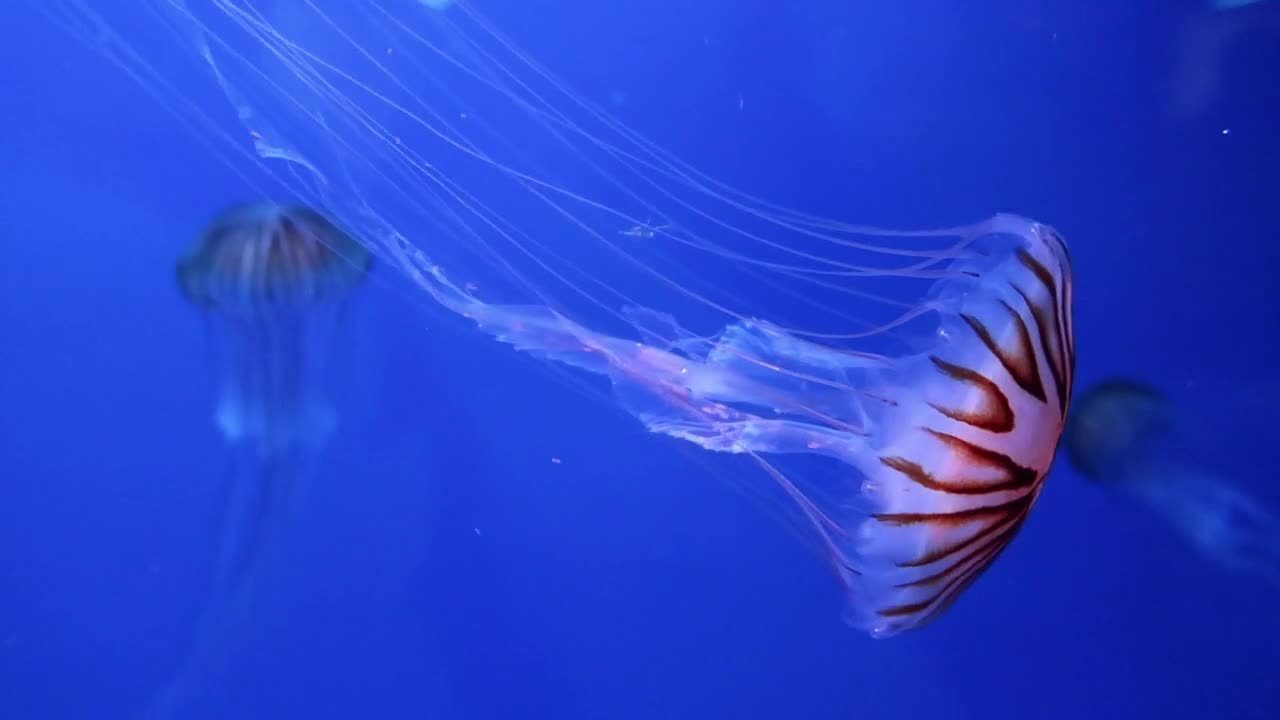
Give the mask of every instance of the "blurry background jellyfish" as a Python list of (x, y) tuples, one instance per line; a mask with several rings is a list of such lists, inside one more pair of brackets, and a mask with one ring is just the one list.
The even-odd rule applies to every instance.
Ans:
[(1174, 32), (1173, 63), (1170, 81), (1170, 114), (1176, 120), (1188, 120), (1202, 117), (1217, 109), (1230, 88), (1231, 76), (1250, 72), (1244, 64), (1251, 61), (1265, 63), (1267, 58), (1274, 58), (1275, 39), (1280, 33), (1280, 4), (1274, 0), (1215, 0), (1183, 16)]
[(367, 251), (321, 214), (305, 206), (261, 203), (234, 207), (216, 216), (188, 254), (177, 262), (177, 278), (182, 295), (202, 312), (207, 323), (217, 385), (215, 424), (234, 455), (227, 485), (213, 586), (197, 627), (193, 649), (177, 677), (151, 707), (156, 718), (175, 713), (180, 690), (207, 658), (223, 629), (240, 618), (254, 575), (263, 559), (261, 549), (294, 503), (309, 463), (333, 430), (337, 416), (325, 396), (326, 380), (349, 294), (362, 282), (372, 263)]
[[(1174, 404), (1164, 393), (1149, 385), (1129, 379), (1110, 379), (1096, 384), (1080, 396), (1064, 437), (1069, 460), (1083, 476), (1117, 493), (1123, 493), (1165, 519), (1203, 557), (1229, 572), (1255, 576), (1280, 590), (1280, 516), (1238, 486), (1221, 467), (1227, 454), (1222, 447), (1211, 447), (1198, 459), (1195, 452), (1211, 442), (1191, 427), (1188, 409)], [(1223, 415), (1213, 414), (1211, 422), (1236, 424)]]
[(286, 508), (300, 459), (322, 447), (337, 418), (325, 395), (325, 378), (349, 294), (362, 282), (372, 263), (367, 251), (330, 221), (309, 207), (262, 203), (237, 206), (218, 215), (177, 266), (178, 283), (185, 298), (205, 313), (218, 384), (215, 424), (235, 453), (240, 470), (234, 474), (218, 571), (227, 591), (247, 566), (267, 514)]
[(367, 250), (311, 208), (264, 203), (235, 207), (218, 215), (189, 254), (180, 259), (176, 268), (182, 295), (207, 313), (221, 381), (215, 424), (231, 445), (251, 447), (264, 457), (300, 446), (317, 448), (328, 435), (336, 418), (323, 395), (322, 381), (346, 297), (364, 278), (371, 264)]

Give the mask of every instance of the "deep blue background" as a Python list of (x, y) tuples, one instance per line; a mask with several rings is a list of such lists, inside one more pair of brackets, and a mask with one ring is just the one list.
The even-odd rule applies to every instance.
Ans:
[[(232, 638), (229, 669), (207, 681), (212, 717), (669, 718), (1280, 717), (1280, 631), (1274, 591), (1200, 562), (1158, 521), (1060, 467), (1018, 542), (939, 624), (888, 642), (873, 642), (841, 625), (839, 594), (824, 565), (748, 498), (715, 477), (719, 461), (645, 435), (628, 416), (569, 393), (535, 364), (422, 312), (387, 270), (354, 304), (341, 427), (246, 637)], [(859, 222), (910, 227), (1010, 210), (1052, 223), (1071, 239), (1077, 274), (1078, 386), (1119, 372), (1175, 387), (1210, 386), (1218, 404), (1203, 413), (1205, 443), (1274, 420), (1280, 170), (1277, 32), (1242, 37), (1224, 67), (1222, 95), (1205, 114), (1174, 119), (1167, 104), (1181, 29), (1199, 9), (1170, 2), (683, 2), (493, 1), (481, 5), (543, 61), (597, 99), (625, 88), (624, 119), (717, 176), (786, 204)], [(0, 718), (118, 718), (139, 707), (176, 660), (209, 571), (211, 504), (226, 461), (209, 419), (211, 388), (201, 324), (173, 288), (171, 263), (211, 215), (245, 191), (127, 79), (19, 2), (0, 26), (0, 242)], [(1225, 458), (1236, 482), (1280, 508), (1271, 456)]]

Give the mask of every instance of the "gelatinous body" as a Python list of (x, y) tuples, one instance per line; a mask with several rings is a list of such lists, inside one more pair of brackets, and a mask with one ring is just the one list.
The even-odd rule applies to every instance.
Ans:
[(1014, 216), (1001, 216), (958, 232), (972, 255), (951, 263), (953, 278), (939, 282), (926, 308), (936, 321), (935, 339), (915, 354), (891, 358), (842, 350), (799, 339), (765, 321), (743, 320), (706, 339), (678, 332), (673, 320), (638, 308), (630, 312), (638, 327), (672, 329), (667, 339), (642, 341), (598, 334), (544, 308), (488, 305), (458, 290), (439, 274), (423, 280), (447, 306), (477, 322), (481, 329), (518, 348), (609, 377), (621, 404), (654, 432), (683, 439), (712, 451), (753, 454), (769, 469), (767, 455), (800, 453), (831, 457), (847, 466), (847, 486), (837, 491), (838, 505), (855, 511), (820, 507), (782, 473), (772, 473), (801, 505), (823, 538), (848, 593), (851, 624), (882, 637), (924, 624), (940, 613), (999, 556), (1023, 525), (1052, 464), (1069, 405), (1074, 368), (1071, 271), (1065, 243), (1052, 228)]
[(234, 445), (250, 444), (265, 456), (298, 445), (317, 447), (329, 432), (335, 418), (323, 395), (325, 370), (336, 339), (338, 324), (346, 297), (363, 279), (372, 261), (368, 251), (316, 211), (306, 207), (264, 203), (233, 208), (219, 215), (177, 267), (178, 284), (185, 298), (205, 313), (210, 323), (221, 383), (215, 424), (227, 440)]
[(372, 260), (367, 250), (320, 213), (306, 206), (262, 203), (234, 207), (216, 216), (191, 250), (177, 263), (177, 278), (182, 295), (205, 314), (219, 382), (215, 424), (236, 452), (239, 468), (233, 475), (220, 572), (228, 592), (246, 568), (269, 513), (287, 508), (301, 458), (319, 450), (337, 419), (325, 396), (326, 372), (337, 342), (341, 317), (349, 294), (364, 280)]

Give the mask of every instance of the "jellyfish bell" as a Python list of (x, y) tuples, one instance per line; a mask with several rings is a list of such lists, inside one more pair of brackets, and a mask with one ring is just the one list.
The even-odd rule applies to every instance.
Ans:
[[(937, 617), (995, 560), (1024, 524), (1053, 460), (1071, 396), (1075, 351), (1071, 312), (1074, 280), (1066, 242), (1050, 226), (1008, 213), (968, 225), (921, 231), (885, 230), (821, 217), (756, 197), (700, 170), (624, 123), (535, 60), (470, 2), (456, 2), (445, 12), (425, 12), (419, 3), (378, 0), (335, 4), (231, 0), (146, 3), (157, 33), (177, 29), (187, 56), (233, 108), (238, 126), (208, 112), (208, 97), (184, 81), (191, 75), (155, 65), (131, 38), (148, 37), (147, 27), (108, 17), (118, 9), (74, 0), (47, 10), (128, 73), (247, 179), (322, 209), (383, 262), (404, 274), (444, 311), (525, 353), (605, 379), (618, 405), (654, 433), (748, 459), (797, 506), (849, 596), (851, 623), (879, 638), (917, 628)], [(226, 432), (237, 437), (293, 435), (315, 411), (269, 366), (233, 374), (231, 388), (276, 386), (294, 410), (278, 418), (231, 394)], [(232, 256), (218, 289), (258, 327), (281, 322), (246, 289), (272, 284), (238, 282), (262, 253), (258, 247)], [(790, 469), (811, 460), (838, 470), (828, 485)], [(287, 319), (310, 317), (290, 302)]]
[(1063, 440), (1069, 462), (1091, 481), (1104, 482), (1116, 480), (1114, 470), (1133, 463), (1142, 454), (1159, 445), (1172, 428), (1174, 409), (1165, 395), (1154, 387), (1135, 380), (1115, 379), (1096, 384), (1077, 399)]
[(347, 299), (368, 273), (372, 259), (367, 249), (318, 212), (306, 206), (256, 203), (233, 207), (216, 216), (191, 250), (177, 262), (178, 285), (185, 299), (203, 311), (209, 322), (220, 385), (215, 420), (219, 430), (231, 445), (251, 444), (267, 454), (299, 444), (318, 448), (333, 429), (337, 416), (324, 396), (325, 375)]

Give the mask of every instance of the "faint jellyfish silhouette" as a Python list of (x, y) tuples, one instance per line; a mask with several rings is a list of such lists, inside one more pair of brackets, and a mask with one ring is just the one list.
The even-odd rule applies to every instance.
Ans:
[(1213, 111), (1230, 85), (1228, 81), (1233, 71), (1241, 73), (1245, 68), (1232, 68), (1241, 47), (1255, 41), (1261, 48), (1275, 41), (1275, 36), (1280, 35), (1280, 4), (1272, 0), (1216, 0), (1207, 7), (1195, 9), (1180, 17), (1173, 34), (1173, 62), (1170, 79), (1170, 116), (1176, 120), (1187, 120), (1199, 118)]
[(367, 274), (372, 260), (367, 250), (315, 210), (302, 206), (284, 206), (266, 203), (235, 207), (217, 216), (195, 245), (177, 264), (178, 283), (185, 298), (206, 312), (219, 376), (219, 394), (215, 415), (216, 426), (230, 444), (247, 445), (265, 457), (297, 447), (319, 448), (332, 429), (336, 416), (324, 396), (324, 376), (346, 298)]
[(195, 638), (174, 679), (152, 699), (145, 716), (160, 718), (184, 716), (191, 709), (193, 684), (226, 647), (226, 641), (244, 620), (251, 586), (262, 561), (262, 549), (292, 506), (309, 464), (335, 426), (336, 415), (325, 394), (327, 374), (349, 295), (366, 278), (372, 258), (365, 248), (321, 214), (306, 206), (259, 203), (234, 207), (217, 215), (189, 252), (177, 262), (177, 278), (182, 295), (205, 315), (217, 378), (215, 425), (233, 452), (212, 587), (195, 630)]
[(1085, 477), (1117, 493), (1123, 493), (1159, 515), (1203, 557), (1230, 572), (1258, 577), (1280, 589), (1280, 517), (1208, 464), (1191, 457), (1191, 449), (1203, 444), (1180, 411), (1161, 391), (1139, 381), (1118, 378), (1099, 382), (1080, 396), (1065, 435), (1067, 455), (1073, 466)]
[(301, 459), (320, 448), (336, 423), (336, 414), (325, 396), (326, 376), (349, 295), (363, 280), (371, 267), (371, 256), (365, 248), (321, 214), (306, 206), (261, 203), (236, 206), (216, 216), (194, 246), (177, 264), (178, 284), (185, 298), (204, 312), (218, 383), (214, 424), (237, 453), (219, 556), (219, 587), (229, 594), (247, 569), (270, 513), (287, 510)]

